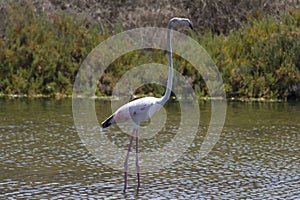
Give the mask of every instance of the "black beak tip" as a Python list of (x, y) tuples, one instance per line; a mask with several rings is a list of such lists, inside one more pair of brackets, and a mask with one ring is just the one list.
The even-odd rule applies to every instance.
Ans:
[(189, 25), (189, 29), (190, 27), (193, 31), (194, 29), (193, 24), (190, 23)]

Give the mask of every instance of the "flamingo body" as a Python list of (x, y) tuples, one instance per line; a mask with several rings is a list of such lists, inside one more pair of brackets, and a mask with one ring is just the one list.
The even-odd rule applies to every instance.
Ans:
[(159, 102), (160, 98), (150, 97), (145, 97), (143, 98), (137, 99), (126, 104), (122, 106), (118, 109), (109, 117), (102, 123), (102, 128), (106, 128), (117, 123), (127, 122), (127, 121), (131, 120), (135, 123), (133, 124), (137, 126), (141, 123), (139, 122), (145, 121), (152, 117), (155, 112), (159, 110), (161, 106)]

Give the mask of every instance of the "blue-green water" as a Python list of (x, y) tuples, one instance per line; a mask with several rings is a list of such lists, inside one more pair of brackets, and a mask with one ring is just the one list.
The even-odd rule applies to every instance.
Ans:
[[(117, 199), (123, 198), (152, 199), (199, 199), (204, 198), (227, 199), (239, 199), (243, 198), (256, 199), (295, 199), (300, 198), (300, 103), (242, 103), (232, 102), (228, 103), (226, 122), (220, 139), (207, 157), (200, 159), (197, 153), (200, 148), (201, 142), (206, 133), (210, 116), (210, 103), (200, 103), (200, 110), (201, 114), (199, 130), (191, 147), (169, 168), (158, 171), (141, 174), (141, 189), (136, 191), (136, 178), (134, 174), (129, 174), (129, 184), (127, 193), (123, 195), (123, 173), (108, 167), (97, 160), (88, 152), (77, 133), (72, 116), (72, 99), (57, 100), (41, 99), (32, 100), (24, 99), (0, 99), (0, 163), (1, 167), (0, 180), (0, 199), (60, 199), (64, 198)], [(98, 120), (102, 121), (111, 112), (109, 101), (96, 100)], [(178, 105), (174, 103), (168, 103), (168, 115), (176, 125), (178, 118)]]

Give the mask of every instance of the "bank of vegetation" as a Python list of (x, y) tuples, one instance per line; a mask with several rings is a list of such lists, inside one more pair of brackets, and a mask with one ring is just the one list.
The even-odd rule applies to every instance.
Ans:
[[(84, 18), (78, 18), (71, 14), (41, 13), (35, 12), (33, 5), (28, 2), (22, 5), (16, 3), (7, 7), (8, 21), (4, 34), (0, 39), (0, 93), (7, 95), (47, 96), (66, 95), (71, 95), (76, 74), (82, 62), (91, 50), (98, 44), (114, 34), (123, 31), (119, 23), (114, 26), (96, 23), (92, 23)], [(290, 98), (300, 99), (300, 10), (296, 8), (291, 8), (276, 17), (269, 15), (264, 15), (257, 12), (248, 16), (239, 27), (234, 27), (230, 30), (207, 27), (206, 31), (203, 27), (192, 35), (209, 53), (221, 72), (225, 86), (227, 97), (234, 98), (277, 99), (286, 100)], [(96, 94), (102, 96), (111, 95), (113, 87), (121, 76), (132, 67), (149, 62), (149, 55), (145, 56), (145, 52), (135, 51), (113, 62), (107, 72), (99, 81)], [(199, 97), (208, 97), (209, 93), (202, 78), (190, 64), (175, 56), (174, 66), (176, 70), (188, 77)], [(163, 93), (161, 86), (149, 85), (138, 89), (137, 93), (144, 94), (154, 93), (159, 94)], [(151, 52), (151, 61), (166, 64), (166, 52)]]

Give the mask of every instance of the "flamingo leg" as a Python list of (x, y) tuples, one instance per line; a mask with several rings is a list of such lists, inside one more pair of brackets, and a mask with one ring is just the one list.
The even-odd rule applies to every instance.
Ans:
[(128, 161), (131, 148), (134, 135), (134, 131), (133, 129), (133, 134), (132, 134), (128, 148), (128, 150), (125, 158), (124, 167), (124, 187), (123, 192), (125, 192), (127, 187), (127, 179), (128, 165)]
[(136, 164), (137, 176), (138, 184), (137, 188), (141, 187), (140, 186), (140, 169), (138, 161), (138, 139), (139, 141), (138, 136), (138, 129), (135, 130), (136, 134)]

